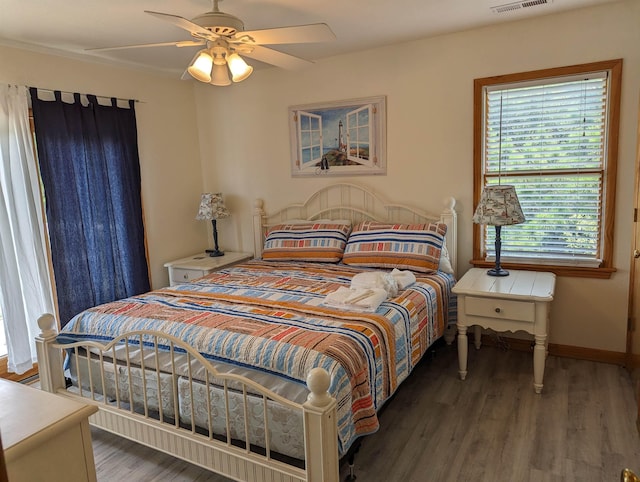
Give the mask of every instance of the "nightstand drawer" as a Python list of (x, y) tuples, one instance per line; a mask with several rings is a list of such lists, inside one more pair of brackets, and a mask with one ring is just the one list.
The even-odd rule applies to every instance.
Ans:
[(467, 296), (465, 299), (465, 314), (473, 316), (487, 317), (491, 318), (528, 322), (534, 323), (535, 319), (535, 303), (526, 301), (517, 301)]
[(171, 281), (178, 283), (189, 282), (195, 279), (205, 276), (207, 272), (200, 270), (187, 269), (177, 268), (173, 268), (170, 270), (171, 274)]

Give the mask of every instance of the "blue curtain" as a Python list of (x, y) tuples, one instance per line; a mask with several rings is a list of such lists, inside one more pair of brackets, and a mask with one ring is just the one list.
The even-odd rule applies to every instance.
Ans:
[(55, 101), (39, 100), (37, 89), (30, 88), (40, 170), (45, 194), (45, 202), (61, 327), (65, 325), (73, 316), (86, 308), (148, 291), (149, 285), (141, 202), (141, 183), (137, 142), (137, 132), (134, 102), (129, 101), (129, 108), (118, 107), (114, 98), (109, 106), (99, 105), (95, 96), (87, 95), (88, 105), (83, 107), (79, 94), (74, 94), (74, 103), (62, 102), (60, 91), (55, 93)]

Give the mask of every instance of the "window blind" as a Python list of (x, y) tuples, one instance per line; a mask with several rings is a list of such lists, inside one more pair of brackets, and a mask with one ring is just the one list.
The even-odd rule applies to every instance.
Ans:
[[(608, 80), (607, 71), (580, 77), (557, 78), (534, 82), (485, 87), (483, 158), (485, 185), (500, 184), (514, 185), (526, 218), (525, 224), (506, 226), (501, 233), (502, 241), (501, 256), (503, 260), (544, 263), (598, 266), (602, 257), (600, 242), (603, 220), (604, 179), (606, 171), (606, 150)], [(484, 247), (488, 258), (495, 257), (495, 230), (485, 226)]]

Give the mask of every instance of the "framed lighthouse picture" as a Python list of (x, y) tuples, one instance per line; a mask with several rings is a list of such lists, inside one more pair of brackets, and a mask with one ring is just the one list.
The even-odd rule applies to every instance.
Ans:
[(291, 141), (292, 176), (310, 176), (381, 175), (386, 174), (386, 96), (373, 97), (329, 102), (317, 104), (293, 106), (289, 108), (290, 135)]

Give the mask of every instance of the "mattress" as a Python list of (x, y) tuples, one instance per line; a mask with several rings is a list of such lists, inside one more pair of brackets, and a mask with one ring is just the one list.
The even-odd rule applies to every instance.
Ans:
[[(455, 321), (455, 297), (450, 293), (455, 280), (451, 275), (439, 272), (428, 275), (417, 274), (417, 281), (394, 297), (383, 302), (374, 313), (352, 312), (324, 305), (325, 296), (343, 286), (348, 287), (353, 276), (365, 270), (340, 264), (287, 262), (253, 260), (209, 275), (193, 282), (162, 289), (92, 308), (74, 317), (57, 337), (61, 343), (83, 340), (107, 342), (121, 334), (136, 330), (156, 330), (171, 334), (193, 346), (207, 359), (234, 373), (243, 374), (288, 399), (300, 402), (306, 397), (305, 375), (314, 367), (324, 367), (331, 376), (330, 394), (337, 399), (339, 450), (343, 455), (356, 438), (377, 431), (379, 424), (376, 413), (393, 394), (429, 347), (443, 334), (447, 324)], [(178, 382), (178, 409), (181, 419), (202, 423), (202, 413), (196, 401), (206, 395), (204, 385), (188, 392)], [(274, 421), (290, 422), (290, 418), (280, 413)], [(175, 400), (165, 408), (175, 414)], [(269, 409), (272, 419), (276, 411)], [(288, 433), (286, 425), (281, 431)]]
[[(211, 378), (208, 387), (204, 382), (204, 373), (195, 373), (192, 378), (184, 375), (173, 376), (167, 360), (161, 364), (158, 371), (146, 364), (144, 370), (134, 363), (126, 364), (121, 361), (114, 363), (111, 357), (99, 361), (95, 356), (89, 358), (83, 350), (69, 358), (68, 373), (73, 385), (73, 392), (80, 393), (78, 388), (82, 387), (82, 396), (88, 396), (100, 401), (106, 400), (120, 408), (138, 413), (146, 412), (152, 417), (173, 424), (177, 423), (185, 427), (200, 427), (203, 434), (209, 435), (209, 426), (212, 435), (222, 440), (230, 439), (242, 446), (245, 439), (254, 447), (266, 448), (265, 409), (269, 434), (269, 447), (272, 456), (278, 454), (300, 460), (304, 459), (304, 436), (302, 415), (300, 411), (269, 399), (265, 402), (261, 394), (249, 391), (245, 394), (238, 383), (228, 382), (226, 394), (222, 383)], [(308, 392), (301, 387), (286, 382), (280, 385), (285, 393), (290, 390), (292, 402), (304, 403)], [(175, 357), (182, 366), (177, 372), (185, 370), (184, 355)], [(249, 370), (235, 371), (252, 378), (256, 373)]]

